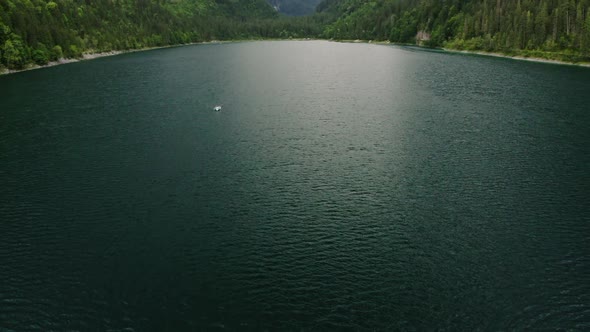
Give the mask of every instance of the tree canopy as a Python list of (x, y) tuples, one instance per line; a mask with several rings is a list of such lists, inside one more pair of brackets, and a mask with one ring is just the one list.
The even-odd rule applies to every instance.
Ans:
[(324, 29), (324, 36), (328, 38), (341, 39), (363, 39), (386, 40), (402, 43), (415, 43), (417, 34), (422, 31), (429, 36), (423, 42), (429, 46), (482, 51), (525, 54), (542, 56), (548, 52), (567, 61), (587, 60), (590, 53), (590, 0), (385, 0), (381, 1), (367, 0), (326, 0), (317, 8), (321, 12), (331, 13), (338, 18)]
[(57, 0), (49, 1), (41, 0), (0, 0), (0, 66), (18, 70), (31, 63), (42, 64), (63, 57), (73, 58), (81, 56), (83, 52), (97, 52), (134, 49), (212, 40), (259, 38), (279, 38), (319, 36), (321, 29), (316, 18), (290, 18), (282, 17), (264, 0)]
[(303, 17), (283, 17), (264, 0), (9, 0), (0, 0), (0, 68), (20, 69), (34, 63), (40, 65), (64, 57), (71, 58), (80, 57), (85, 52), (97, 52), (123, 50), (215, 40), (269, 38), (312, 38), (381, 40), (402, 43), (420, 43), (427, 46), (546, 57), (568, 61), (590, 61), (590, 0), (325, 0), (319, 4), (315, 15)]

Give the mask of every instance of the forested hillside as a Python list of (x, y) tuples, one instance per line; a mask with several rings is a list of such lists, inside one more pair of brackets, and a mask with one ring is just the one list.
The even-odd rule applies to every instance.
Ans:
[(84, 52), (94, 52), (132, 49), (220, 39), (277, 38), (316, 36), (322, 31), (314, 18), (280, 18), (274, 9), (263, 0), (85, 0), (0, 0), (0, 66), (18, 70), (31, 63), (42, 64), (63, 57), (79, 57)]
[[(133, 49), (214, 40), (263, 38), (322, 37), (330, 39), (352, 39), (379, 40), (403, 43), (419, 43), (427, 46), (543, 57), (568, 61), (590, 61), (590, 0), (326, 0), (318, 5), (316, 14), (309, 17), (288, 18), (280, 15), (264, 0), (4, 0), (0, 0), (0, 68), (20, 69), (34, 63), (42, 65), (62, 57), (80, 57), (82, 53)], [(291, 3), (284, 0), (268, 0), (272, 3)], [(302, 1), (308, 5), (317, 0)]]
[(286, 15), (297, 16), (309, 15), (314, 13), (318, 4), (319, 4), (320, 0), (268, 0), (269, 2), (278, 12)]
[(325, 37), (339, 39), (371, 39), (405, 43), (414, 43), (420, 30), (423, 43), (430, 46), (445, 46), (450, 48), (554, 57), (569, 61), (584, 60), (590, 52), (590, 0), (384, 0), (380, 1), (354, 0), (327, 0), (318, 7), (319, 12), (330, 12), (340, 17), (325, 29)]

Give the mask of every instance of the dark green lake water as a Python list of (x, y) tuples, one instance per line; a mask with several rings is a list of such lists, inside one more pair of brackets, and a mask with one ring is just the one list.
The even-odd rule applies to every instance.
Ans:
[[(590, 330), (590, 69), (386, 46), (311, 41), (307, 42), (258, 42), (190, 46), (116, 56), (0, 77), (0, 332), (11, 331), (390, 330)], [(211, 110), (215, 104), (224, 104), (221, 113)]]

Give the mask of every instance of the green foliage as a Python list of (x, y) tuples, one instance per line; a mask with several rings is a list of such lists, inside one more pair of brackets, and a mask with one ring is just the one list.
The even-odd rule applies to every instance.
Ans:
[(79, 58), (86, 52), (96, 52), (132, 49), (198, 42), (216, 39), (220, 40), (254, 38), (281, 38), (319, 36), (322, 30), (323, 14), (315, 17), (288, 18), (279, 16), (274, 9), (263, 0), (95, 0), (91, 1), (71, 0), (0, 0), (0, 65), (12, 69), (20, 69), (30, 64), (42, 64), (62, 58)]
[(82, 55), (82, 51), (75, 45), (70, 45), (67, 53), (67, 57), (72, 58), (80, 58)]
[(314, 13), (316, 8), (320, 1), (318, 0), (267, 0), (279, 13), (291, 16), (300, 16), (309, 15)]
[(590, 53), (590, 15), (588, 15), (583, 26), (582, 32), (581, 43), (581, 51), (587, 54)]
[(31, 55), (32, 59), (36, 65), (44, 65), (48, 63), (49, 61), (49, 53), (45, 45), (41, 43), (37, 43), (37, 44)]
[(52, 11), (56, 9), (57, 9), (58, 5), (55, 2), (51, 1), (46, 4), (46, 8), (48, 11)]
[(20, 56), (18, 52), (15, 48), (11, 40), (7, 40), (4, 45), (2, 54), (4, 62), (8, 68), (15, 65), (20, 60)]
[(318, 5), (316, 14), (308, 17), (282, 17), (263, 0), (46, 0), (0, 0), (0, 67), (12, 69), (20, 69), (34, 63), (43, 64), (65, 57), (81, 57), (83, 53), (132, 49), (215, 40), (266, 38), (294, 38), (319, 37), (340, 39), (388, 40), (401, 43), (418, 43), (428, 46), (550, 57), (580, 61), (590, 58), (590, 0), (520, 0), (516, 1), (472, 0), (326, 0)]
[(50, 60), (52, 61), (56, 61), (62, 58), (63, 58), (63, 53), (62, 49), (60, 45), (56, 45), (51, 49), (50, 56)]
[[(477, 51), (504, 52), (537, 51), (545, 57), (554, 52), (556, 57), (584, 59), (590, 56), (590, 0), (527, 0), (509, 1), (475, 0), (385, 0), (376, 3), (365, 0), (326, 0), (318, 6), (318, 11), (336, 16), (335, 20), (326, 26), (323, 36), (327, 38), (388, 40), (401, 43), (415, 43), (418, 32), (430, 33), (430, 40), (420, 40), (423, 44), (434, 47), (446, 47)], [(579, 57), (563, 56), (565, 50), (569, 54), (578, 54)]]
[(11, 34), (9, 39), (6, 40), (3, 46), (2, 55), (3, 64), (10, 69), (19, 69), (23, 68), (25, 62), (24, 61), (27, 54), (19, 37), (15, 34)]

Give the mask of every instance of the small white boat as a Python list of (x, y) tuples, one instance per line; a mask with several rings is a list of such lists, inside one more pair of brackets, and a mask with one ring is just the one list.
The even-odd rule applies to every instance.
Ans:
[(217, 105), (219, 106), (215, 106), (214, 109), (216, 111), (221, 111), (221, 107), (222, 109), (221, 105)]

